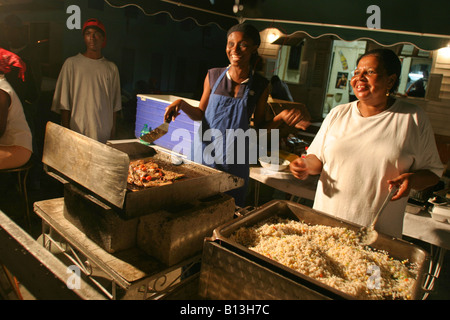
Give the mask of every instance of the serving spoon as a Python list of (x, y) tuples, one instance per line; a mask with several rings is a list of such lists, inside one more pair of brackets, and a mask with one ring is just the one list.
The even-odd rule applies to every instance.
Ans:
[(389, 193), (385, 199), (382, 205), (379, 209), (374, 218), (371, 224), (367, 227), (362, 227), (361, 230), (361, 244), (364, 245), (370, 245), (374, 243), (377, 239), (378, 237), (378, 233), (375, 229), (375, 225), (377, 222), (379, 217), (385, 208), (391, 200), (393, 196), (397, 191), (398, 190), (398, 186), (392, 185), (392, 187)]

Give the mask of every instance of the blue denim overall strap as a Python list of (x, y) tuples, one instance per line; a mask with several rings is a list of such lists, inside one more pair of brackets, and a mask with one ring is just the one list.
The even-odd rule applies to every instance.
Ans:
[[(244, 204), (249, 176), (249, 166), (248, 162), (249, 152), (248, 141), (242, 142), (244, 140), (236, 138), (235, 134), (239, 134), (234, 130), (241, 129), (240, 134), (245, 133), (249, 128), (249, 122), (247, 108), (247, 102), (252, 80), (251, 76), (249, 82), (241, 98), (230, 97), (217, 94), (215, 92), (219, 84), (226, 75), (228, 67), (220, 76), (215, 83), (211, 91), (207, 108), (202, 123), (202, 151), (208, 151), (203, 153), (203, 164), (207, 165), (243, 178), (245, 182), (245, 186), (228, 192), (234, 196), (237, 205), (243, 206)], [(211, 141), (204, 141), (209, 138), (208, 131), (211, 133)], [(212, 151), (213, 146), (215, 146), (214, 150)]]

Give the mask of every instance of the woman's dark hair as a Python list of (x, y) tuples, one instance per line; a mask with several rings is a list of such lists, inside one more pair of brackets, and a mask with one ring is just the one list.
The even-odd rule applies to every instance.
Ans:
[(252, 25), (247, 23), (241, 23), (233, 26), (228, 30), (227, 34), (227, 38), (233, 32), (241, 32), (247, 37), (251, 39), (252, 39), (253, 43), (259, 47), (261, 43), (260, 34), (258, 30)]
[(358, 58), (357, 63), (358, 64), (360, 60), (364, 57), (371, 55), (377, 57), (382, 66), (388, 75), (396, 74), (397, 78), (393, 86), (390, 90), (390, 93), (394, 93), (397, 91), (400, 81), (401, 68), (401, 64), (400, 60), (396, 54), (392, 50), (388, 49), (384, 49), (380, 48), (382, 49), (377, 49), (371, 50), (365, 53), (365, 54)]

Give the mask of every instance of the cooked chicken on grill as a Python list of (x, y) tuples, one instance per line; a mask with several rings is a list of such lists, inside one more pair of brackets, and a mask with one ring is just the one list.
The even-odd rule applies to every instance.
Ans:
[(138, 160), (130, 162), (128, 174), (128, 183), (139, 187), (148, 187), (159, 186), (173, 183), (173, 181), (183, 178), (184, 174), (177, 173), (169, 170), (163, 169), (155, 162), (147, 160)]

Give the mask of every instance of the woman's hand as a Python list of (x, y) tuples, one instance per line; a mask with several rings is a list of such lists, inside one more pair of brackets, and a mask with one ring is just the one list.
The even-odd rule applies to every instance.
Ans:
[(305, 160), (305, 158), (298, 158), (291, 162), (289, 166), (290, 170), (294, 177), (301, 180), (305, 180), (309, 176), (307, 164)]
[(323, 164), (315, 155), (311, 154), (306, 156), (303, 156), (294, 160), (290, 163), (290, 170), (295, 178), (303, 180), (307, 179), (309, 175), (317, 175), (321, 173), (323, 166)]
[(295, 126), (302, 118), (301, 110), (294, 108), (290, 109), (284, 109), (276, 116), (282, 119), (288, 126)]
[(166, 121), (170, 120), (171, 121), (175, 120), (175, 119), (180, 113), (180, 112), (182, 109), (183, 100), (182, 99), (178, 99), (168, 106), (166, 107), (164, 116), (164, 120)]
[(282, 120), (283, 121), (289, 126), (293, 126), (299, 129), (301, 129), (305, 130), (310, 125), (310, 121), (309, 120), (304, 118), (304, 116), (300, 110), (296, 108), (291, 108), (293, 109), (285, 109), (280, 112), (274, 119), (274, 121), (278, 121)]
[(402, 174), (395, 178), (387, 181), (390, 184), (397, 185), (399, 188), (396, 194), (392, 198), (392, 200), (396, 200), (404, 197), (408, 197), (410, 193), (411, 189), (419, 191), (435, 185), (439, 182), (439, 177), (430, 171), (428, 170), (420, 170), (413, 173), (406, 173)]
[[(166, 107), (164, 117), (164, 121), (173, 120), (180, 114), (181, 110), (191, 119), (194, 121), (201, 121), (203, 118), (203, 110), (207, 110), (205, 106), (202, 110), (202, 101), (199, 107), (195, 107), (191, 105), (183, 99), (178, 99), (168, 106)], [(207, 105), (207, 100), (206, 103)]]
[(411, 183), (410, 178), (413, 173), (404, 173), (406, 174), (402, 174), (394, 179), (390, 180), (387, 182), (391, 185), (396, 185), (398, 186), (398, 190), (394, 195), (391, 200), (397, 200), (403, 197), (408, 197), (411, 190)]
[(303, 120), (301, 120), (295, 124), (295, 128), (305, 130), (311, 125), (311, 122), (307, 120), (301, 119)]

